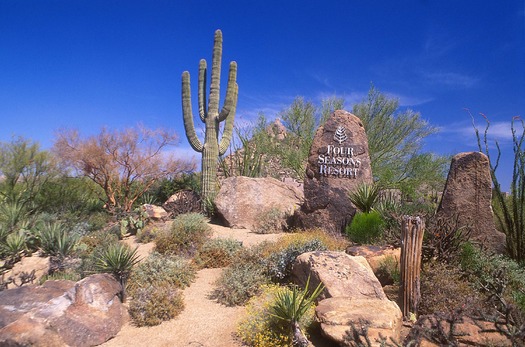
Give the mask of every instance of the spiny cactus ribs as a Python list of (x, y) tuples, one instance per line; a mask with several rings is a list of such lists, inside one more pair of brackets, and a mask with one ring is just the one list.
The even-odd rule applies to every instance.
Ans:
[[(190, 76), (188, 70), (182, 73), (182, 96), (183, 116), (186, 135), (191, 146), (196, 151), (202, 153), (202, 198), (203, 204), (215, 197), (217, 189), (217, 166), (218, 158), (225, 153), (229, 146), (232, 136), (234, 120), (238, 96), (238, 86), (236, 82), (237, 65), (234, 61), (230, 63), (226, 97), (225, 103), (219, 113), (220, 80), (222, 51), (222, 32), (218, 29), (215, 34), (212, 62), (211, 80), (209, 102), (206, 109), (206, 85), (207, 65), (206, 60), (202, 59), (199, 65), (198, 92), (199, 115), (201, 120), (205, 125), (205, 134), (204, 143), (200, 141), (196, 134), (191, 104)], [(225, 121), (221, 139), (219, 143), (220, 124)]]

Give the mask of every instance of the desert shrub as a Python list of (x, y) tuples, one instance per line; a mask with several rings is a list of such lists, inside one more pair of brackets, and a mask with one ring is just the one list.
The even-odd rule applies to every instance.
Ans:
[(349, 238), (354, 242), (361, 244), (366, 244), (371, 243), (377, 240), (381, 237), (383, 230), (384, 222), (379, 213), (375, 211), (368, 213), (364, 213), (360, 212), (356, 213), (350, 224), (346, 228), (346, 233)]
[(464, 277), (463, 273), (459, 268), (442, 263), (436, 262), (429, 262), (423, 268), (421, 274), (421, 281), (420, 285), (421, 291), (421, 299), (419, 306), (418, 314), (424, 315), (438, 312), (449, 313), (464, 306), (468, 309), (464, 313), (473, 313), (483, 308), (483, 298), (480, 297), (479, 293)]
[(86, 254), (90, 254), (97, 248), (102, 248), (106, 247), (111, 244), (116, 243), (119, 241), (117, 234), (109, 232), (102, 230), (97, 230), (86, 235), (80, 238), (78, 247), (81, 252)]
[(422, 249), (422, 256), (424, 261), (436, 260), (440, 262), (451, 263), (457, 259), (462, 248), (463, 243), (467, 242), (471, 233), (471, 229), (469, 225), (460, 225), (459, 216), (452, 218), (437, 217), (433, 215), (429, 215), (425, 217), (426, 221), (426, 227)]
[(215, 239), (210, 239), (206, 241), (196, 254), (195, 261), (198, 266), (204, 268), (214, 268), (225, 267), (231, 265), (237, 252), (242, 249), (242, 243), (234, 239), (226, 238), (228, 239), (219, 238)]
[(193, 255), (202, 245), (211, 234), (211, 230), (207, 223), (206, 217), (198, 213), (190, 213), (177, 216), (174, 220), (170, 228), (160, 232), (155, 241), (155, 248), (157, 252), (165, 254), (165, 253), (183, 255)]
[[(276, 285), (263, 286), (261, 294), (250, 299), (246, 307), (247, 314), (245, 319), (241, 321), (237, 329), (237, 333), (244, 344), (248, 346), (261, 347), (269, 347), (292, 346), (292, 340), (289, 325), (285, 323), (274, 315), (272, 309), (276, 304), (280, 295), (291, 294), (292, 290), (286, 287)], [(308, 328), (314, 321), (314, 305), (308, 307), (305, 313), (301, 318), (299, 325), (304, 329)]]
[(155, 240), (159, 232), (159, 228), (149, 225), (137, 232), (136, 237), (136, 241), (140, 243), (147, 243), (151, 242)]
[(93, 232), (101, 229), (108, 223), (110, 219), (110, 215), (105, 211), (97, 211), (88, 215), (86, 222), (88, 223), (89, 227), (89, 231)]
[(515, 304), (523, 312), (525, 312), (525, 269), (516, 262), (501, 255), (490, 255), (486, 254), (481, 250), (470, 243), (465, 243), (462, 248), (460, 259), (460, 263), (463, 270), (479, 290), (489, 295), (494, 294), (490, 292), (501, 286), (499, 295), (506, 299), (509, 303)]
[(184, 303), (182, 295), (179, 289), (167, 282), (156, 282), (155, 285), (150, 285), (139, 288), (135, 291), (129, 307), (129, 313), (134, 324), (139, 327), (144, 326), (152, 326), (160, 324), (164, 321), (174, 318), (184, 309)]
[(273, 207), (263, 211), (256, 216), (257, 223), (253, 231), (258, 234), (263, 234), (278, 233), (282, 231), (287, 226), (283, 219), (283, 213), (277, 208)]
[(196, 271), (189, 261), (179, 256), (162, 255), (154, 252), (134, 268), (128, 282), (128, 291), (132, 297), (138, 289), (154, 285), (158, 282), (164, 282), (178, 288), (183, 288), (189, 285), (195, 279)]
[(216, 287), (212, 296), (217, 299), (219, 303), (229, 306), (244, 305), (250, 298), (259, 293), (262, 285), (268, 283), (268, 279), (265, 273), (265, 269), (264, 265), (256, 261), (250, 261), (246, 262), (235, 262), (229, 267), (223, 270), (220, 276), (215, 283)]

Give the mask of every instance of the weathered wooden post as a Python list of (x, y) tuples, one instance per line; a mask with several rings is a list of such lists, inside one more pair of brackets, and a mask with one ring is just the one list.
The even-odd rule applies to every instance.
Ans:
[(402, 222), (401, 239), (401, 281), (400, 285), (401, 309), (404, 317), (409, 317), (410, 313), (417, 314), (417, 310), (420, 299), (420, 280), (421, 262), (422, 246), (425, 224), (423, 219), (419, 217), (407, 216), (403, 216)]

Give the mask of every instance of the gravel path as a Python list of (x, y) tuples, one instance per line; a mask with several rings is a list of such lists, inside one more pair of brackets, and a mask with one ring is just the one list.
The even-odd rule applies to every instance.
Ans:
[[(185, 310), (176, 318), (153, 327), (145, 327), (137, 328), (128, 323), (121, 330), (116, 337), (105, 343), (101, 346), (108, 347), (118, 346), (127, 347), (137, 346), (160, 347), (230, 347), (241, 346), (240, 342), (236, 341), (234, 336), (238, 322), (243, 318), (245, 307), (227, 307), (218, 303), (209, 297), (214, 288), (214, 283), (222, 271), (221, 269), (203, 269), (198, 272), (196, 281), (184, 290)], [(234, 238), (240, 241), (248, 247), (266, 240), (270, 241), (278, 238), (283, 234), (270, 234), (262, 235), (253, 233), (249, 230), (243, 229), (231, 229), (216, 225), (211, 225), (214, 232), (213, 237)], [(150, 245), (139, 245), (139, 252), (146, 253), (152, 249)]]

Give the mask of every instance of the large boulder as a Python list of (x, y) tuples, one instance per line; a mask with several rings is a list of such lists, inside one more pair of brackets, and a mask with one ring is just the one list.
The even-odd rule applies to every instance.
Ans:
[(223, 218), (227, 226), (235, 228), (241, 228), (252, 229), (257, 226), (261, 218), (272, 209), (278, 210), (281, 214), (284, 224), (294, 213), (301, 205), (303, 201), (303, 192), (294, 185), (287, 184), (272, 178), (251, 178), (240, 176), (234, 176), (224, 180), (215, 201), (218, 214)]
[(77, 282), (63, 280), (59, 281), (48, 281), (40, 286), (25, 286), (0, 292), (0, 345), (13, 346), (93, 346), (101, 344), (113, 337), (119, 332), (127, 317), (127, 312), (119, 298), (122, 288), (120, 284), (109, 274), (96, 274)]
[(386, 337), (389, 342), (391, 337), (397, 341), (401, 341), (402, 314), (398, 306), (394, 302), (387, 300), (353, 299), (349, 299), (345, 297), (339, 297), (335, 298), (329, 298), (321, 301), (316, 308), (316, 313), (324, 335), (341, 345), (347, 332), (352, 332), (352, 325), (357, 329), (361, 328), (363, 324), (366, 324), (368, 329), (368, 336), (373, 346), (381, 345), (375, 341), (381, 336)]
[(351, 331), (353, 325), (358, 329), (365, 321), (368, 326), (372, 346), (380, 346), (374, 340), (380, 334), (388, 339), (393, 338), (399, 341), (401, 332), (402, 314), (397, 304), (387, 298), (379, 282), (365, 258), (361, 256), (351, 256), (343, 252), (334, 252), (330, 251), (322, 252), (321, 251), (305, 253), (297, 257), (292, 269), (292, 273), (295, 281), (303, 285), (309, 277), (312, 288), (322, 282), (325, 288), (319, 298), (321, 299), (316, 308), (316, 314), (320, 322), (322, 333), (339, 345), (343, 345), (344, 337), (347, 331)]
[(292, 274), (294, 281), (303, 285), (310, 276), (311, 286), (316, 286), (321, 282), (326, 287), (320, 297), (325, 298), (335, 297), (360, 298), (386, 300), (387, 298), (383, 291), (380, 283), (374, 274), (370, 266), (364, 257), (358, 256), (351, 256), (343, 252), (331, 251), (318, 251), (304, 253), (297, 257), (293, 265)]
[(460, 226), (470, 225), (471, 229), (471, 240), (481, 244), (487, 249), (500, 253), (504, 253), (506, 244), (504, 234), (496, 230), (491, 203), (492, 195), (492, 185), (489, 160), (485, 154), (478, 152), (466, 152), (455, 155), (452, 159), (445, 187), (440, 204), (437, 211), (437, 217), (453, 220), (457, 217)]
[(145, 213), (147, 214), (148, 218), (155, 220), (162, 220), (168, 217), (168, 213), (166, 211), (163, 207), (150, 204), (144, 204), (142, 207)]
[(352, 204), (347, 193), (355, 191), (358, 186), (365, 183), (369, 184), (373, 182), (368, 147), (368, 141), (363, 124), (359, 118), (348, 112), (341, 110), (336, 110), (329, 118), (323, 126), (319, 127), (315, 135), (309, 154), (304, 185), (305, 202), (301, 209), (296, 216), (297, 224), (304, 228), (322, 228), (331, 234), (341, 234), (357, 210)]

